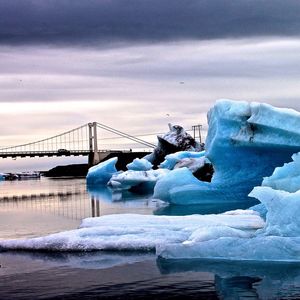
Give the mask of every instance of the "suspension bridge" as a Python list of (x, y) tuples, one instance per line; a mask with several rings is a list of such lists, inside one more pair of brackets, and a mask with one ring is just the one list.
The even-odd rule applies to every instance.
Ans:
[[(93, 165), (97, 164), (110, 154), (124, 152), (132, 152), (132, 148), (137, 148), (133, 145), (137, 145), (141, 146), (148, 151), (156, 147), (156, 145), (152, 143), (108, 126), (97, 122), (92, 122), (60, 134), (47, 138), (33, 142), (14, 146), (5, 147), (0, 149), (0, 158), (35, 157), (70, 156), (88, 156), (89, 165)], [(127, 144), (121, 143), (108, 146), (100, 142), (101, 139), (98, 133), (100, 130), (114, 134), (118, 138), (130, 140), (131, 144)]]

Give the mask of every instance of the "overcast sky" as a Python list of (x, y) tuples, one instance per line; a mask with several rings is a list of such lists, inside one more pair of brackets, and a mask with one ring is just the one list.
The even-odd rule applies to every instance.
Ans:
[[(133, 134), (161, 132), (166, 130), (168, 122), (177, 123), (189, 129), (194, 124), (202, 123), (206, 131), (206, 112), (218, 98), (266, 102), (281, 107), (289, 107), (300, 110), (300, 1), (280, 0), (236, 0), (225, 1), (217, 0), (199, 1), (193, 0), (148, 0), (0, 0), (0, 145), (4, 146), (33, 141), (74, 128), (91, 121), (97, 121)], [(0, 160), (0, 169), (36, 167), (48, 166), (48, 160)]]

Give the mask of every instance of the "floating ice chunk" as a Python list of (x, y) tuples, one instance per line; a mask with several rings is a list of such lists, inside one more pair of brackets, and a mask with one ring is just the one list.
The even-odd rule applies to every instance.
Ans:
[(140, 215), (134, 214), (110, 215), (97, 218), (92, 218), (84, 219), (80, 229), (58, 233), (42, 237), (23, 240), (14, 240), (0, 241), (0, 249), (18, 249), (37, 250), (60, 251), (76, 251), (99, 250), (154, 250), (160, 245), (177, 243), (181, 243), (187, 240), (195, 230), (202, 227), (215, 226), (224, 226), (246, 231), (254, 231), (264, 226), (264, 221), (258, 216), (245, 211), (245, 213), (240, 215), (198, 215), (171, 217), (167, 216)]
[(141, 190), (147, 191), (148, 189), (153, 190), (155, 183), (162, 177), (166, 175), (169, 171), (170, 170), (162, 169), (156, 169), (158, 170), (138, 171), (129, 170), (127, 171), (122, 173), (114, 174), (112, 176), (108, 183), (108, 186), (110, 186), (116, 189), (131, 189), (129, 188), (140, 186)]
[(130, 163), (126, 166), (128, 170), (139, 171), (146, 171), (151, 170), (153, 166), (149, 161), (144, 158), (136, 158)]
[(174, 169), (175, 165), (179, 163), (184, 159), (188, 158), (195, 159), (203, 158), (205, 155), (205, 151), (198, 152), (184, 151), (180, 151), (175, 153), (174, 153), (166, 156), (164, 161), (158, 166), (161, 168), (165, 168), (170, 170)]
[[(170, 173), (157, 183), (158, 187), (154, 189), (156, 197), (165, 201), (178, 204), (195, 204), (213, 200), (218, 201), (238, 201), (248, 195), (254, 186), (260, 185), (264, 176), (270, 176), (275, 168), (291, 160), (292, 154), (300, 150), (300, 113), (293, 110), (275, 108), (266, 104), (241, 102), (226, 100), (219, 100), (213, 108), (208, 112), (208, 121), (209, 127), (206, 142), (206, 156), (213, 165), (215, 171), (210, 183), (199, 181), (191, 180), (191, 175), (184, 171), (180, 173)], [(179, 179), (179, 175), (189, 177), (185, 180)], [(179, 181), (176, 188), (171, 181)]]
[(297, 153), (292, 156), (293, 161), (289, 163), (285, 163), (283, 167), (277, 167), (274, 171), (272, 175), (270, 177), (264, 178), (262, 185), (272, 187), (273, 189), (282, 190), (290, 192), (295, 192), (299, 190), (300, 190), (300, 153)]
[(118, 172), (115, 166), (118, 159), (117, 157), (112, 157), (114, 158), (109, 159), (94, 166), (89, 169), (86, 179), (87, 179), (87, 184), (90, 185), (106, 185), (112, 176), (114, 174)]

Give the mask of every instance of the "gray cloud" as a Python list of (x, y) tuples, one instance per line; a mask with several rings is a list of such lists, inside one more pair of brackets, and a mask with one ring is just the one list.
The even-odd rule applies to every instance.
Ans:
[(12, 0), (6, 1), (2, 0), (0, 4), (0, 44), (47, 44), (108, 46), (113, 43), (148, 42), (171, 41), (176, 40), (233, 38), (261, 36), (298, 36), (300, 32), (300, 2), (296, 0), (233, 0), (229, 1), (219, 0), (188, 0), (184, 1), (180, 0), (165, 1), (159, 0), (105, 0), (101, 1), (93, 0), (84, 1), (80, 0)]

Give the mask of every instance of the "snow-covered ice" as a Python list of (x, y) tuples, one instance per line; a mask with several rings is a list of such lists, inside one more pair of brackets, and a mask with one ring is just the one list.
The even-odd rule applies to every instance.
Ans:
[(109, 186), (115, 189), (128, 189), (139, 186), (141, 190), (146, 192), (153, 189), (155, 184), (159, 179), (167, 174), (170, 171), (166, 169), (158, 169), (156, 170), (140, 171), (136, 171), (130, 170), (120, 173), (113, 174), (111, 178), (108, 183), (108, 187)]
[(166, 155), (177, 152), (182, 151), (188, 151), (192, 152), (199, 151), (203, 150), (201, 145), (189, 134), (185, 131), (183, 127), (176, 125), (173, 126), (169, 124), (170, 131), (162, 136), (157, 136), (158, 140), (158, 144), (152, 153), (144, 157), (146, 159), (151, 162), (154, 166), (158, 166), (162, 162), (164, 161)]
[(186, 151), (181, 151), (174, 153), (166, 156), (164, 161), (158, 166), (161, 168), (165, 168), (171, 170), (173, 170), (176, 165), (177, 164), (182, 162), (182, 160), (187, 159), (201, 159), (201, 163), (205, 155), (205, 151), (198, 152)]

